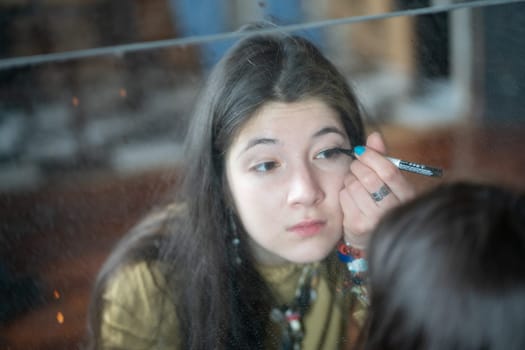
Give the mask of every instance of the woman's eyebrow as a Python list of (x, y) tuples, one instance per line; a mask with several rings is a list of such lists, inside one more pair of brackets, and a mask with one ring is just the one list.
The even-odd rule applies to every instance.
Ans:
[(244, 153), (245, 152), (249, 149), (257, 145), (262, 144), (276, 144), (279, 142), (275, 139), (269, 138), (253, 138), (255, 139), (251, 139), (241, 151), (240, 154)]
[(321, 129), (312, 135), (312, 138), (317, 138), (326, 134), (333, 133), (335, 133), (345, 138), (347, 137), (345, 133), (338, 128), (337, 127), (329, 126), (330, 127), (325, 127)]

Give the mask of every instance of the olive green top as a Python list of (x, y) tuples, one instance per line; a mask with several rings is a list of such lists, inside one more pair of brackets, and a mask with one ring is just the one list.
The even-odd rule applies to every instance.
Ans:
[[(159, 269), (150, 264), (142, 262), (125, 268), (114, 276), (103, 295), (104, 303), (101, 329), (102, 349), (176, 349), (180, 336), (173, 301), (162, 291), (166, 282)], [(349, 347), (348, 330), (348, 317), (350, 313), (348, 294), (332, 290), (327, 281), (327, 269), (321, 265), (316, 299), (312, 304), (304, 319), (305, 336), (302, 349), (340, 349)], [(259, 271), (269, 284), (281, 303), (288, 303), (293, 300), (298, 280), (302, 271), (302, 265), (289, 264), (278, 267), (259, 267)], [(274, 349), (280, 338), (279, 326), (270, 322), (272, 328), (268, 333), (272, 339), (265, 339), (268, 349)], [(352, 315), (360, 319), (364, 306), (358, 305)]]

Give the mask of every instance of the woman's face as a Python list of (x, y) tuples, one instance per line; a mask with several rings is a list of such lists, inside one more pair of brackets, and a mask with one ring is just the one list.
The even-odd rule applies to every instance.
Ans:
[(274, 265), (289, 261), (299, 263), (319, 261), (328, 255), (342, 236), (342, 213), (339, 202), (339, 193), (342, 188), (345, 175), (349, 172), (350, 158), (332, 149), (339, 147), (349, 148), (350, 143), (337, 113), (326, 104), (318, 99), (309, 99), (299, 102), (290, 103), (272, 102), (266, 104), (243, 126), (227, 153), (226, 160), (227, 176), (234, 202), (241, 220), (250, 238), (250, 244), (258, 261), (263, 264)]

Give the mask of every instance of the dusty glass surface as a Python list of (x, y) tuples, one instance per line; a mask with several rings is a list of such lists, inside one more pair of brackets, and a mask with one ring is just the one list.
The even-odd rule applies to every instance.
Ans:
[(180, 147), (194, 101), (208, 71), (228, 46), (240, 36), (234, 30), (252, 21), (264, 19), (283, 24), (282, 29), (310, 37), (341, 69), (355, 88), (367, 112), (368, 127), (382, 131), (392, 156), (444, 168), (445, 175), (439, 179), (407, 175), (421, 190), (442, 182), (463, 179), (490, 181), (524, 189), (525, 157), (525, 64), (522, 59), (525, 53), (524, 1), (402, 1), (356, 2), (338, 0), (281, 2), (277, 1), (204, 1), (199, 6), (190, 1), (23, 1), (11, 0), (0, 3), (0, 208), (0, 349), (71, 349), (78, 345), (84, 333), (87, 302), (93, 278), (115, 242), (146, 212), (177, 188), (171, 187), (179, 172)]

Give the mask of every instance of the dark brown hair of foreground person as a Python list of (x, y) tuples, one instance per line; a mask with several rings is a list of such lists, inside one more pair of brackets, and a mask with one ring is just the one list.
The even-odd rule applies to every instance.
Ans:
[(372, 236), (369, 254), (371, 306), (368, 322), (368, 336), (364, 349), (369, 350), (411, 349), (426, 350), (460, 349), (465, 350), (502, 350), (525, 349), (525, 194), (492, 185), (461, 182), (441, 186), (409, 203), (395, 209), (385, 216)]

